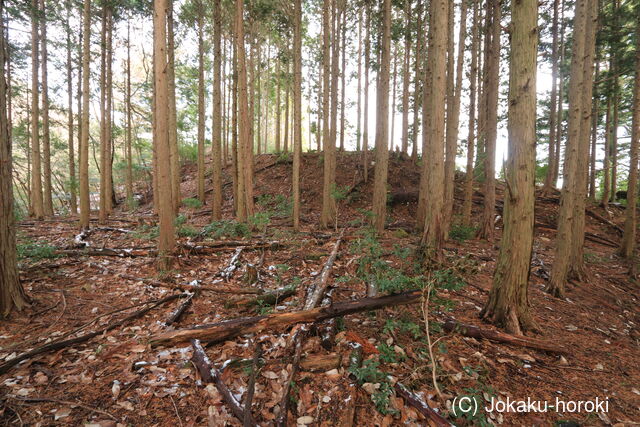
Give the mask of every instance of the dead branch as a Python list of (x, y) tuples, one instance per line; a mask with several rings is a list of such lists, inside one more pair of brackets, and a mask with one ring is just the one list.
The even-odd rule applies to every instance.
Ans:
[(250, 379), (248, 385), (247, 396), (245, 402), (243, 421), (243, 427), (250, 427), (252, 424), (252, 420), (251, 409), (254, 395), (255, 391), (255, 384), (259, 368), (260, 360), (262, 353), (261, 344), (257, 341), (256, 346), (254, 354)]
[(149, 306), (137, 311), (122, 319), (114, 322), (104, 327), (83, 335), (77, 337), (64, 340), (57, 340), (23, 353), (1, 364), (0, 365), (0, 375), (6, 373), (12, 367), (23, 361), (44, 353), (62, 349), (73, 345), (87, 341), (92, 338), (116, 328), (130, 321), (140, 317), (155, 308), (167, 302), (180, 298), (186, 297), (186, 294), (174, 294), (161, 299), (147, 302)]
[(567, 354), (567, 350), (561, 346), (553, 344), (549, 342), (532, 338), (521, 336), (515, 336), (494, 330), (482, 329), (475, 326), (463, 324), (449, 317), (442, 325), (444, 330), (448, 332), (455, 332), (468, 337), (472, 337), (478, 339), (486, 339), (491, 341), (540, 350), (554, 353)]
[(274, 305), (292, 296), (296, 293), (296, 289), (291, 286), (286, 286), (288, 287), (279, 288), (275, 290), (266, 292), (255, 297), (249, 297), (238, 299), (229, 303), (228, 306), (243, 306), (266, 305)]
[(189, 295), (177, 308), (169, 317), (165, 323), (168, 326), (173, 324), (177, 322), (192, 303), (193, 299), (199, 295), (200, 291), (197, 281), (193, 281), (194, 291), (189, 294)]
[(350, 301), (344, 301), (335, 303), (330, 306), (286, 313), (275, 313), (267, 315), (238, 318), (200, 326), (157, 334), (151, 337), (150, 343), (155, 346), (186, 342), (192, 339), (198, 339), (212, 343), (224, 341), (241, 335), (259, 332), (266, 330), (283, 329), (299, 323), (306, 323), (317, 322), (331, 318), (367, 311), (380, 309), (385, 307), (413, 303), (421, 298), (422, 290), (413, 290), (402, 293), (372, 298), (363, 298)]
[[(191, 341), (194, 352), (193, 353), (192, 360), (199, 372), (204, 383), (213, 383), (220, 393), (224, 401), (228, 406), (235, 417), (242, 422), (244, 422), (244, 410), (222, 380), (219, 371), (213, 365), (206, 354), (199, 340), (195, 339)], [(258, 426), (250, 415), (248, 426)]]
[(307, 328), (303, 325), (297, 329), (293, 336), (292, 342), (295, 343), (295, 347), (294, 356), (291, 365), (291, 370), (284, 384), (280, 404), (281, 411), (276, 419), (276, 426), (280, 427), (284, 427), (287, 425), (289, 397), (292, 382), (299, 368), (302, 348), (304, 337), (307, 332)]
[(227, 267), (215, 275), (223, 278), (223, 280), (228, 281), (234, 273), (236, 269), (240, 267), (240, 263), (239, 259), (244, 247), (239, 247), (231, 258), (229, 262)]
[(56, 403), (62, 405), (74, 407), (79, 407), (88, 411), (91, 413), (95, 412), (109, 417), (114, 420), (118, 419), (108, 412), (79, 403), (74, 401), (68, 401), (49, 398), (41, 397), (34, 398), (22, 397), (11, 395), (7, 395), (6, 397), (20, 402), (29, 403), (36, 403), (47, 402)]
[(414, 393), (410, 391), (403, 385), (399, 382), (396, 382), (394, 386), (396, 393), (405, 399), (408, 404), (416, 409), (428, 420), (438, 427), (453, 427), (454, 425), (448, 421), (428, 405), (427, 402)]
[(326, 291), (330, 272), (336, 259), (339, 247), (344, 235), (345, 229), (343, 229), (338, 238), (329, 257), (325, 263), (318, 279), (312, 290), (308, 296), (304, 306), (305, 311), (311, 309), (317, 306)]

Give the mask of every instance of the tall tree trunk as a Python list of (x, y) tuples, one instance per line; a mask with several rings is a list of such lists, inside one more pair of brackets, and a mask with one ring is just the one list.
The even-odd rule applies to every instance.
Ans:
[(323, 134), (324, 163), (322, 203), (322, 210), (320, 220), (322, 227), (327, 228), (334, 222), (336, 211), (335, 201), (332, 194), (333, 188), (335, 184), (335, 168), (333, 168), (335, 156), (335, 140), (331, 141), (331, 130), (329, 126), (330, 116), (330, 97), (331, 57), (331, 0), (323, 0), (323, 108), (323, 124), (322, 128)]
[[(73, 66), (71, 48), (72, 50), (71, 33), (71, 27), (69, 23), (66, 28), (67, 67), (67, 84), (68, 106), (68, 117), (67, 121), (68, 133), (68, 150), (69, 172), (69, 182), (68, 182), (70, 197), (70, 202), (69, 206), (71, 214), (77, 214), (76, 174), (75, 167), (74, 134), (73, 101), (73, 73), (72, 75)], [(67, 1), (66, 5), (67, 11), (67, 20), (70, 21), (71, 11), (71, 1)]]
[(585, 89), (584, 84), (584, 68), (585, 36), (590, 0), (577, 0), (575, 8), (574, 36), (569, 87), (569, 125), (565, 153), (565, 159), (563, 171), (563, 183), (558, 221), (555, 256), (547, 291), (555, 296), (563, 298), (566, 280), (571, 267), (573, 238), (574, 232), (573, 223), (576, 210), (577, 186), (579, 181), (578, 174), (580, 139), (580, 133), (583, 93)]
[(48, 77), (47, 21), (45, 0), (39, 0), (40, 14), (40, 23), (41, 61), (41, 67), (42, 79), (41, 83), (42, 105), (42, 158), (44, 181), (44, 201), (44, 213), (47, 217), (53, 215), (51, 157), (50, 139), (49, 112)]
[(506, 176), (507, 188), (504, 200), (504, 229), (494, 275), (494, 280), (487, 304), (481, 314), (482, 317), (505, 328), (508, 333), (519, 335), (534, 326), (528, 307), (528, 284), (533, 243), (536, 152), (535, 148), (536, 102), (536, 66), (538, 33), (537, 26), (537, 0), (522, 0), (511, 3), (511, 15), (512, 19), (508, 115), (509, 153)]
[(589, 155), (591, 128), (593, 82), (595, 47), (595, 42), (598, 12), (597, 7), (598, 0), (590, 0), (587, 15), (583, 65), (583, 88), (581, 105), (580, 126), (580, 134), (578, 153), (575, 212), (572, 225), (573, 229), (572, 236), (571, 263), (568, 277), (583, 280), (586, 276), (584, 256), (585, 213), (588, 184)]
[(39, 13), (38, 4), (38, 0), (31, 0), (31, 59), (32, 65), (31, 69), (32, 75), (31, 94), (32, 92), (31, 107), (31, 147), (32, 169), (32, 180), (31, 189), (32, 195), (33, 213), (36, 219), (43, 219), (44, 213), (42, 179), (42, 168), (40, 148), (39, 129), (39, 61), (39, 50), (38, 17)]
[(276, 78), (277, 82), (276, 89), (276, 118), (275, 141), (275, 152), (280, 154), (281, 148), (281, 88), (281, 82), (282, 78), (281, 71), (281, 60), (278, 56), (276, 66)]
[(105, 166), (106, 186), (106, 198), (105, 203), (107, 215), (111, 214), (113, 207), (113, 199), (114, 195), (113, 186), (113, 175), (112, 171), (113, 159), (113, 131), (112, 127), (113, 87), (112, 81), (113, 79), (112, 69), (113, 57), (113, 49), (112, 45), (113, 37), (113, 10), (109, 6), (107, 12), (106, 67), (106, 127), (105, 131), (106, 141), (106, 162)]
[(256, 134), (256, 151), (257, 155), (262, 154), (262, 132), (261, 127), (262, 119), (262, 91), (261, 87), (262, 61), (262, 50), (259, 44), (262, 45), (262, 40), (256, 40), (255, 46), (256, 56), (255, 71), (256, 79), (255, 91), (256, 107), (254, 111), (257, 112), (257, 119), (255, 120)]
[[(421, 86), (423, 82), (423, 60), (424, 54), (423, 43), (423, 35), (424, 31), (422, 5), (422, 0), (418, 0), (416, 21), (417, 25), (417, 30), (414, 72), (414, 87), (413, 110), (413, 121), (412, 150), (411, 157), (414, 163), (418, 160), (418, 148), (420, 121), (420, 109), (422, 105), (422, 92), (423, 88)], [(422, 221), (418, 221), (418, 229), (422, 229)]]
[(551, 55), (552, 71), (551, 76), (552, 80), (552, 84), (550, 96), (549, 121), (549, 154), (548, 165), (544, 183), (544, 189), (547, 193), (554, 187), (555, 183), (553, 179), (555, 168), (555, 162), (557, 162), (559, 157), (555, 150), (556, 144), (556, 130), (557, 110), (556, 106), (557, 100), (557, 91), (558, 57), (558, 36), (559, 30), (558, 26), (559, 6), (560, 0), (553, 0), (552, 35), (552, 50)]
[[(597, 152), (597, 133), (599, 121), (599, 98), (597, 92), (597, 87), (594, 83), (593, 92), (593, 102), (591, 122), (591, 129), (590, 144), (591, 150), (589, 158), (589, 199), (591, 202), (595, 202), (596, 196), (597, 174), (596, 170)], [(598, 81), (600, 73), (599, 61), (596, 53), (596, 62), (595, 81)]]
[(289, 150), (289, 139), (290, 117), (289, 113), (290, 109), (290, 95), (289, 72), (289, 64), (287, 63), (285, 72), (287, 76), (285, 82), (285, 104), (284, 127), (283, 150), (286, 154)]
[(237, 31), (235, 28), (235, 16), (232, 22), (233, 33), (232, 36), (232, 80), (231, 84), (232, 98), (232, 144), (231, 148), (232, 160), (233, 190), (233, 206), (236, 217), (241, 209), (244, 211), (244, 206), (239, 193), (239, 184), (241, 179), (239, 175), (239, 162), (238, 127), (238, 78), (237, 43), (236, 39), (237, 35)]
[(173, 210), (177, 215), (181, 202), (180, 181), (181, 183), (180, 170), (180, 164), (178, 144), (177, 129), (176, 91), (175, 76), (175, 53), (174, 30), (173, 5), (173, 0), (167, 2), (167, 28), (166, 32), (167, 40), (167, 60), (168, 95), (168, 129), (170, 154), (171, 190), (171, 199)]
[(80, 213), (79, 226), (83, 229), (88, 229), (90, 220), (90, 202), (88, 161), (89, 147), (89, 108), (90, 98), (89, 75), (91, 23), (91, 0), (84, 0), (83, 9), (83, 26), (82, 41), (83, 45), (82, 54), (82, 103), (81, 136), (79, 148), (79, 161), (80, 183), (79, 191), (80, 195)]
[(197, 158), (197, 191), (200, 202), (204, 204), (206, 202), (205, 189), (205, 118), (204, 59), (204, 41), (203, 16), (204, 12), (201, 2), (198, 0), (197, 7), (198, 52), (198, 113), (197, 136), (198, 151)]
[(610, 170), (611, 138), (612, 114), (612, 95), (611, 90), (607, 90), (606, 118), (605, 119), (605, 141), (603, 165), (603, 188), (601, 202), (603, 208), (607, 209), (608, 205), (611, 185), (610, 180), (611, 177)]
[(375, 154), (375, 170), (373, 196), (373, 213), (372, 224), (379, 233), (384, 231), (386, 217), (387, 195), (388, 162), (389, 152), (388, 148), (389, 134), (389, 88), (391, 53), (391, 0), (384, 0), (382, 6), (382, 28), (380, 72), (378, 76), (376, 92), (377, 98)]
[(468, 132), (467, 145), (467, 158), (464, 191), (464, 197), (462, 217), (462, 221), (465, 226), (471, 225), (471, 215), (473, 191), (473, 183), (474, 177), (473, 168), (476, 133), (475, 134), (476, 114), (477, 80), (478, 78), (478, 51), (480, 43), (479, 38), (479, 0), (473, 0), (473, 19), (470, 72), (470, 92)]
[(107, 132), (107, 115), (110, 114), (106, 108), (107, 86), (106, 81), (107, 69), (106, 71), (107, 63), (107, 12), (108, 4), (102, 3), (101, 20), (100, 55), (101, 64), (100, 69), (100, 158), (99, 171), (100, 175), (99, 218), (99, 224), (105, 224), (107, 217), (107, 209), (106, 205), (107, 197), (107, 155), (108, 151)]
[[(561, 145), (563, 133), (563, 121), (564, 115), (563, 111), (564, 91), (564, 76), (563, 67), (559, 67), (558, 72), (558, 88), (557, 111), (556, 117), (557, 127), (555, 137), (555, 159), (553, 171), (553, 176), (551, 182), (552, 186), (556, 188), (559, 174), (559, 168), (561, 161)], [(565, 18), (565, 1), (561, 0), (560, 13), (561, 26), (559, 44), (559, 64), (563, 64), (565, 56), (565, 30), (566, 26), (564, 16)]]
[(294, 140), (292, 181), (293, 203), (293, 226), (295, 231), (299, 231), (300, 224), (300, 169), (302, 146), (302, 0), (295, 0), (294, 5), (294, 28), (293, 51), (293, 63), (294, 84), (293, 88), (294, 106)]
[[(12, 166), (11, 141), (9, 132), (7, 102), (7, 83), (5, 75), (6, 48), (7, 44), (4, 25), (0, 25), (0, 41), (3, 45), (0, 49), (0, 316), (5, 318), (14, 310), (21, 311), (28, 303), (27, 297), (19, 280), (19, 274), (17, 266), (16, 239), (16, 230), (12, 182)], [(0, 0), (0, 17), (4, 16), (4, 2)]]
[(392, 96), (392, 105), (390, 114), (391, 126), (390, 136), (389, 137), (388, 150), (393, 151), (394, 149), (395, 118), (396, 106), (396, 101), (397, 73), (398, 51), (398, 45), (397, 43), (394, 44), (393, 61), (393, 65)]
[(244, 4), (243, 0), (236, 0), (236, 15), (235, 19), (237, 60), (239, 119), (238, 126), (238, 200), (237, 217), (240, 222), (246, 222), (253, 214), (253, 184), (252, 169), (253, 155), (251, 133), (251, 125), (248, 99), (247, 70), (245, 58), (244, 35), (244, 23), (243, 14)]
[(423, 156), (428, 169), (428, 185), (429, 202), (426, 209), (424, 228), (421, 241), (427, 259), (440, 259), (442, 246), (445, 239), (443, 225), (443, 213), (444, 193), (443, 188), (444, 176), (445, 120), (446, 84), (446, 65), (448, 14), (448, 0), (432, 0), (431, 6), (429, 48), (430, 80), (429, 96), (425, 98), (425, 108), (428, 112), (428, 122), (425, 131), (429, 133), (429, 142), (427, 150)]
[(172, 252), (175, 244), (174, 223), (174, 210), (172, 204), (172, 186), (170, 148), (170, 138), (171, 124), (168, 118), (171, 114), (169, 105), (170, 79), (167, 36), (167, 21), (171, 19), (169, 10), (170, 6), (167, 0), (154, 0), (154, 59), (155, 101), (154, 109), (155, 121), (154, 142), (157, 154), (158, 194), (159, 233), (158, 242), (158, 270), (165, 271), (171, 269), (172, 259)]
[[(630, 150), (630, 164), (628, 177), (627, 196), (627, 205), (625, 215), (625, 220), (624, 233), (620, 252), (627, 260), (632, 260), (635, 252), (636, 240), (637, 219), (636, 217), (638, 193), (638, 152), (640, 141), (640, 45), (636, 44), (635, 61), (635, 73), (633, 93), (632, 120), (632, 124)], [(640, 41), (640, 7), (636, 7), (636, 40)], [(635, 267), (632, 267), (632, 271), (635, 272)]]
[(490, 49), (488, 57), (486, 84), (486, 98), (487, 106), (486, 115), (484, 165), (484, 175), (485, 175), (483, 216), (479, 236), (489, 241), (493, 241), (495, 228), (494, 222), (495, 216), (495, 158), (497, 134), (497, 120), (500, 52), (501, 13), (499, 0), (490, 0), (489, 4), (492, 9), (490, 30), (491, 34)]
[(409, 98), (410, 76), (411, 52), (411, 31), (410, 27), (411, 19), (411, 2), (406, 0), (405, 4), (404, 17), (407, 24), (404, 30), (404, 48), (403, 71), (402, 82), (403, 86), (402, 93), (402, 125), (401, 148), (403, 154), (408, 155), (409, 127)]
[(455, 165), (459, 127), (460, 106), (462, 89), (462, 81), (464, 58), (464, 52), (466, 37), (467, 1), (462, 1), (461, 3), (457, 58), (456, 67), (455, 87), (453, 90), (453, 98), (451, 102), (451, 109), (447, 113), (447, 127), (446, 140), (447, 154), (445, 168), (445, 205), (444, 220), (445, 236), (448, 235), (449, 228), (453, 212), (453, 199), (455, 187)]
[(454, 28), (455, 19), (454, 6), (454, 2), (448, 2), (447, 54), (446, 71), (446, 114), (445, 137), (444, 183), (444, 213), (442, 217), (443, 221), (442, 225), (445, 238), (448, 234), (448, 230), (453, 207), (453, 200), (455, 164), (455, 160), (457, 152), (457, 140), (453, 140), (453, 125), (455, 86), (455, 51)]
[(371, 7), (368, 0), (364, 4), (365, 10), (365, 38), (364, 47), (365, 51), (364, 58), (365, 65), (364, 86), (364, 112), (363, 123), (362, 146), (363, 172), (363, 178), (365, 183), (368, 181), (368, 164), (367, 155), (368, 149), (369, 107), (369, 81), (370, 59), (370, 52), (371, 48), (370, 43)]
[(213, 9), (214, 36), (213, 43), (214, 52), (213, 65), (213, 99), (212, 103), (213, 107), (212, 118), (212, 159), (213, 171), (212, 182), (213, 186), (212, 217), (214, 221), (220, 220), (222, 216), (222, 157), (221, 140), (222, 134), (221, 121), (222, 117), (221, 102), (221, 41), (222, 23), (221, 0), (214, 0)]
[(356, 151), (360, 151), (361, 145), (362, 129), (361, 125), (362, 105), (362, 55), (362, 18), (363, 20), (362, 11), (362, 7), (360, 7), (358, 11), (358, 39), (357, 72), (357, 116), (356, 147)]
[(341, 49), (342, 51), (341, 57), (342, 57), (341, 71), (340, 75), (341, 81), (341, 92), (340, 110), (341, 114), (340, 123), (340, 152), (345, 150), (344, 144), (345, 140), (345, 113), (346, 107), (345, 100), (346, 90), (345, 92), (346, 78), (346, 27), (347, 29), (346, 20), (346, 5), (345, 3), (342, 19)]
[(131, 209), (134, 207), (133, 182), (132, 155), (132, 146), (133, 142), (132, 135), (132, 117), (131, 98), (132, 94), (131, 89), (131, 69), (130, 34), (130, 15), (127, 18), (127, 36), (126, 45), (127, 49), (126, 70), (126, 98), (125, 102), (126, 108), (126, 121), (127, 125), (126, 134), (126, 145), (125, 149), (126, 167), (125, 185), (126, 189), (126, 199), (128, 208)]
[(611, 175), (609, 200), (612, 202), (615, 201), (615, 194), (617, 190), (617, 179), (618, 157), (618, 137), (619, 117), (620, 87), (618, 71), (617, 69), (618, 65), (616, 63), (616, 68), (613, 86), (612, 116), (610, 148), (611, 148), (610, 155)]

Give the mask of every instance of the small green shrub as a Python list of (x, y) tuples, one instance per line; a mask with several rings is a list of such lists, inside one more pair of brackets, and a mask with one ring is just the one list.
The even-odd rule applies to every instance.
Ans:
[(452, 239), (458, 242), (462, 242), (473, 238), (476, 232), (476, 228), (472, 226), (467, 226), (460, 224), (453, 224), (450, 229), (449, 236)]
[(251, 231), (248, 225), (231, 220), (218, 220), (220, 221), (215, 221), (204, 227), (203, 233), (208, 236), (215, 238), (227, 237), (234, 238), (247, 238), (251, 236)]
[(56, 254), (56, 248), (50, 245), (31, 241), (23, 243), (17, 243), (17, 249), (18, 259), (24, 259), (39, 260), (44, 259), (57, 258), (59, 255)]
[(187, 199), (183, 199), (182, 204), (186, 207), (194, 209), (198, 209), (202, 207), (202, 203), (199, 199), (195, 198), (185, 198)]

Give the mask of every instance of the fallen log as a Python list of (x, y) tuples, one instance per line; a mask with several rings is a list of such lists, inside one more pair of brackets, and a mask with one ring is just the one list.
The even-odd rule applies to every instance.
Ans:
[(193, 351), (192, 360), (199, 372), (203, 382), (208, 383), (213, 383), (220, 393), (224, 401), (228, 406), (233, 414), (240, 422), (250, 426), (258, 426), (249, 413), (249, 424), (244, 423), (244, 410), (222, 380), (219, 372), (210, 361), (198, 339), (191, 340)]
[(266, 315), (238, 318), (191, 328), (165, 332), (152, 336), (150, 342), (152, 346), (174, 344), (188, 341), (192, 339), (198, 339), (212, 343), (216, 343), (242, 335), (266, 330), (283, 329), (301, 323), (317, 322), (331, 318), (367, 311), (380, 309), (385, 307), (413, 303), (422, 297), (422, 290), (413, 290), (402, 293), (372, 298), (363, 298), (350, 301), (337, 302), (329, 306), (287, 313), (275, 313)]
[[(316, 326), (316, 330), (321, 339), (321, 346), (326, 350), (331, 350), (333, 346), (335, 339), (337, 324), (336, 318), (327, 319), (327, 320)], [(331, 288), (327, 293), (325, 297), (322, 301), (321, 306), (330, 306), (332, 303), (332, 293), (335, 288)]]
[(84, 342), (94, 337), (102, 334), (118, 327), (126, 323), (131, 320), (141, 317), (148, 312), (157, 307), (167, 302), (180, 298), (186, 297), (186, 294), (174, 294), (158, 300), (148, 302), (150, 305), (102, 328), (86, 334), (77, 337), (64, 340), (53, 341), (44, 345), (21, 354), (1, 364), (0, 365), (0, 375), (4, 374), (12, 367), (23, 361), (44, 353), (62, 349), (72, 345)]
[(335, 368), (339, 368), (342, 363), (342, 355), (338, 353), (334, 353), (326, 355), (321, 354), (317, 355), (311, 355), (304, 357), (300, 360), (300, 370), (314, 372), (325, 372)]
[(403, 385), (399, 382), (395, 382), (394, 388), (397, 394), (404, 398), (406, 402), (420, 412), (423, 416), (437, 427), (454, 427), (454, 425), (443, 417), (429, 406), (427, 402), (414, 393), (410, 391)]
[(567, 350), (561, 346), (545, 341), (527, 337), (510, 335), (499, 331), (479, 328), (475, 326), (463, 324), (449, 317), (442, 325), (443, 329), (448, 332), (455, 332), (467, 337), (479, 339), (485, 339), (496, 342), (554, 353), (563, 354), (568, 354)]
[(625, 234), (623, 228), (614, 223), (606, 218), (605, 218), (597, 213), (589, 209), (586, 209), (586, 214), (599, 221), (604, 223), (608, 225), (617, 231), (621, 234)]

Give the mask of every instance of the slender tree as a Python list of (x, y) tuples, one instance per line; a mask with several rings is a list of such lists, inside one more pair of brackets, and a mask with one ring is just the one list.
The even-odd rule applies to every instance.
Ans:
[(330, 226), (334, 221), (336, 209), (335, 202), (332, 193), (335, 182), (335, 168), (331, 167), (335, 165), (335, 140), (331, 142), (331, 135), (329, 123), (330, 119), (330, 105), (331, 49), (331, 0), (323, 0), (323, 42), (322, 46), (323, 50), (323, 123), (322, 127), (323, 131), (324, 167), (322, 201), (322, 210), (320, 220), (322, 227), (326, 228)]
[(53, 216), (52, 185), (51, 156), (50, 131), (48, 83), (48, 68), (47, 13), (45, 0), (39, 0), (40, 16), (39, 22), (40, 24), (41, 60), (40, 62), (42, 79), (41, 84), (42, 106), (42, 159), (44, 183), (43, 192), (44, 190), (44, 214), (48, 216)]
[(80, 213), (79, 226), (83, 229), (88, 229), (90, 220), (90, 211), (89, 174), (88, 166), (89, 144), (89, 114), (90, 92), (89, 80), (90, 76), (90, 69), (89, 65), (90, 59), (91, 15), (91, 0), (84, 0), (83, 7), (83, 27), (82, 40), (83, 44), (82, 55), (82, 83), (81, 136), (79, 147), (79, 161), (80, 183), (79, 191), (80, 197)]
[(71, 9), (72, 5), (70, 0), (66, 1), (66, 14), (67, 18), (66, 33), (66, 48), (67, 58), (66, 69), (67, 73), (66, 77), (67, 83), (68, 108), (67, 117), (68, 139), (69, 184), (68, 182), (70, 196), (69, 205), (71, 214), (77, 214), (76, 174), (75, 165), (74, 134), (73, 99), (73, 77), (72, 72), (73, 68), (72, 55), (71, 27), (70, 23)]
[[(12, 182), (12, 155), (11, 150), (12, 146), (9, 131), (7, 104), (7, 83), (5, 75), (6, 47), (5, 25), (0, 25), (0, 41), (3, 45), (0, 49), (0, 317), (7, 317), (14, 310), (20, 311), (29, 303), (19, 279), (19, 274), (17, 266), (16, 239), (16, 230)], [(4, 16), (4, 2), (0, 0), (0, 16)]]
[(405, 1), (404, 17), (406, 24), (404, 30), (404, 51), (402, 85), (403, 83), (402, 94), (402, 120), (401, 149), (403, 154), (408, 155), (409, 129), (409, 97), (410, 77), (411, 55), (411, 1)]
[(174, 214), (172, 203), (171, 174), (169, 136), (170, 132), (169, 81), (168, 61), (167, 25), (169, 6), (167, 0), (154, 0), (154, 36), (153, 40), (154, 48), (154, 59), (155, 103), (154, 107), (155, 123), (154, 143), (156, 147), (157, 155), (158, 206), (159, 222), (158, 253), (158, 270), (163, 271), (169, 270), (172, 263), (172, 253), (175, 243), (174, 226), (173, 222)]
[(428, 259), (437, 259), (441, 257), (441, 249), (445, 238), (443, 226), (444, 178), (445, 113), (446, 93), (446, 65), (448, 14), (447, 0), (432, 0), (431, 5), (429, 49), (429, 73), (430, 85), (428, 96), (425, 94), (425, 108), (427, 112), (428, 121), (425, 131), (430, 134), (427, 150), (424, 154), (428, 172), (427, 188), (430, 199), (426, 209), (424, 228), (421, 242), (424, 247)]
[(32, 96), (31, 101), (31, 147), (32, 169), (31, 196), (33, 213), (36, 219), (43, 219), (45, 212), (44, 213), (42, 178), (42, 168), (40, 148), (39, 127), (39, 71), (39, 50), (38, 17), (39, 13), (38, 0), (31, 0), (31, 50), (32, 76), (31, 92)]
[(388, 163), (389, 152), (388, 148), (389, 132), (389, 99), (388, 95), (389, 90), (391, 52), (391, 0), (383, 0), (382, 11), (383, 16), (382, 23), (383, 28), (381, 42), (381, 59), (376, 91), (377, 97), (375, 156), (375, 170), (373, 196), (373, 225), (378, 232), (383, 232), (386, 218)]
[(127, 51), (126, 66), (126, 99), (125, 103), (126, 109), (126, 135), (125, 148), (126, 170), (125, 181), (127, 206), (131, 209), (134, 202), (133, 197), (132, 144), (132, 114), (131, 99), (132, 95), (131, 88), (131, 60), (130, 37), (130, 18), (128, 15), (127, 20), (127, 32), (126, 47)]
[(570, 270), (572, 258), (573, 220), (576, 209), (576, 197), (578, 177), (578, 162), (580, 139), (580, 131), (582, 108), (582, 94), (584, 90), (583, 78), (584, 70), (585, 35), (590, 0), (577, 0), (575, 8), (574, 38), (569, 85), (569, 124), (563, 173), (563, 185), (561, 195), (554, 263), (552, 267), (550, 280), (547, 286), (547, 291), (558, 297), (564, 297), (565, 284)]
[(167, 55), (168, 59), (167, 64), (168, 92), (168, 133), (169, 137), (171, 182), (171, 201), (175, 214), (179, 212), (181, 201), (180, 184), (181, 180), (177, 130), (176, 86), (175, 79), (175, 52), (174, 25), (173, 0), (169, 0), (167, 4), (166, 34), (167, 40)]
[(213, 174), (213, 190), (212, 213), (212, 220), (220, 220), (222, 216), (222, 161), (221, 140), (222, 134), (221, 121), (222, 117), (221, 100), (221, 39), (222, 23), (221, 0), (214, 0), (213, 16), (214, 30), (214, 38), (213, 42), (214, 48), (213, 75), (213, 112), (212, 117), (213, 121), (212, 128), (212, 152)]
[(471, 214), (473, 191), (473, 182), (474, 178), (473, 170), (476, 133), (475, 131), (476, 119), (476, 104), (477, 92), (478, 68), (479, 33), (479, 0), (473, 0), (473, 20), (472, 35), (471, 54), (470, 75), (469, 82), (470, 82), (468, 134), (467, 141), (467, 158), (464, 191), (464, 196), (462, 218), (464, 225), (468, 226), (471, 222)]
[(549, 156), (547, 172), (545, 176), (544, 189), (548, 193), (555, 184), (553, 180), (555, 164), (558, 160), (558, 154), (555, 149), (556, 145), (557, 97), (557, 79), (559, 62), (558, 61), (558, 53), (559, 39), (558, 41), (559, 28), (558, 21), (560, 0), (553, 0), (552, 35), (552, 44), (551, 61), (552, 65), (551, 82), (552, 83), (550, 97), (549, 118), (548, 122), (549, 126), (549, 149), (548, 147)]
[(371, 47), (370, 38), (371, 12), (371, 7), (368, 0), (366, 0), (364, 4), (365, 10), (365, 18), (364, 65), (364, 104), (363, 123), (362, 146), (363, 172), (364, 183), (368, 181), (368, 148), (369, 106), (369, 79)]
[(302, 0), (295, 0), (294, 5), (294, 37), (293, 41), (294, 81), (293, 91), (294, 97), (294, 140), (292, 181), (293, 203), (293, 226), (295, 231), (299, 231), (300, 225), (300, 169), (302, 146)]
[(198, 198), (203, 205), (206, 201), (205, 196), (205, 107), (204, 54), (204, 35), (202, 2), (199, 0), (197, 4), (197, 15), (196, 19), (197, 23), (198, 39), (198, 113), (197, 136), (198, 151), (197, 158), (197, 166), (198, 170), (197, 181), (197, 186)]
[(501, 13), (500, 0), (489, 0), (487, 5), (491, 8), (490, 15), (490, 39), (489, 52), (487, 56), (487, 74), (485, 78), (486, 104), (486, 119), (484, 131), (484, 179), (484, 199), (483, 214), (479, 236), (489, 241), (493, 241), (495, 228), (494, 222), (495, 216), (495, 158), (497, 134), (498, 93), (499, 79)]
[(636, 6), (636, 41), (635, 64), (635, 74), (633, 94), (633, 107), (630, 152), (630, 164), (628, 177), (627, 196), (628, 203), (626, 208), (625, 217), (625, 223), (623, 239), (621, 246), (621, 255), (628, 259), (632, 259), (635, 253), (637, 220), (636, 213), (637, 209), (638, 189), (638, 152), (640, 141), (640, 6)]
[(487, 304), (481, 313), (482, 317), (503, 327), (510, 333), (519, 335), (534, 326), (528, 307), (528, 286), (533, 240), (535, 189), (536, 141), (535, 127), (536, 119), (536, 64), (538, 33), (537, 24), (537, 0), (522, 0), (511, 2), (511, 37), (510, 72), (508, 114), (508, 157), (506, 174), (507, 186), (504, 201), (504, 229), (497, 261), (493, 284)]

